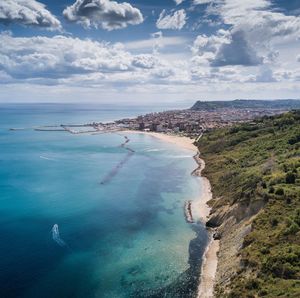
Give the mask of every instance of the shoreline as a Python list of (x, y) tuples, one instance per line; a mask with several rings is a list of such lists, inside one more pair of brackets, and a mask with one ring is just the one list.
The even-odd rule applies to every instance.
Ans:
[[(211, 186), (209, 180), (201, 175), (205, 167), (205, 161), (200, 158), (200, 153), (198, 149), (194, 144), (194, 140), (187, 137), (181, 136), (167, 135), (167, 134), (151, 132), (133, 131), (129, 130), (122, 133), (127, 133), (146, 134), (166, 142), (174, 144), (184, 149), (190, 150), (195, 153), (193, 157), (198, 166), (191, 174), (200, 178), (202, 187), (201, 197), (191, 203), (192, 215), (206, 223), (210, 214), (211, 209), (207, 204), (212, 198)], [(202, 257), (201, 274), (199, 278), (199, 284), (197, 292), (197, 298), (212, 298), (213, 296), (215, 279), (216, 275), (218, 259), (217, 255), (219, 248), (219, 241), (213, 239), (212, 231), (208, 230), (209, 238), (208, 244)]]

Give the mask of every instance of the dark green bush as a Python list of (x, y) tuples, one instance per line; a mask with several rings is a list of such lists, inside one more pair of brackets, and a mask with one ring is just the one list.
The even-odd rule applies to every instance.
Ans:
[(299, 230), (299, 226), (296, 222), (292, 222), (291, 225), (286, 228), (284, 232), (285, 235), (295, 235)]
[(288, 172), (286, 175), (286, 183), (289, 184), (295, 184), (296, 178), (295, 174), (292, 172)]
[(293, 136), (291, 139), (289, 139), (288, 143), (291, 145), (293, 145), (299, 142), (300, 142), (300, 134), (298, 135)]
[(284, 190), (282, 188), (278, 188), (275, 192), (276, 195), (280, 195), (280, 196), (284, 195)]

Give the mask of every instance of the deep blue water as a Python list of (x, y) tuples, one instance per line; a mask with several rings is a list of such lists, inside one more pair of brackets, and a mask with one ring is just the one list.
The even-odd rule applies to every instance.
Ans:
[[(29, 129), (18, 131), (9, 131), (10, 127), (30, 128), (39, 125), (52, 125), (66, 123), (84, 123), (94, 121), (105, 121), (138, 115), (150, 111), (142, 108), (125, 107), (117, 109), (110, 107), (76, 105), (0, 105), (0, 250), (0, 297), (143, 297), (192, 297), (196, 289), (201, 259), (207, 240), (207, 235), (203, 224), (190, 225), (185, 222), (183, 208), (185, 200), (199, 197), (201, 188), (198, 178), (189, 175), (196, 165), (192, 157), (193, 153), (145, 135), (133, 134), (127, 135), (130, 139), (129, 145), (135, 153), (128, 156), (128, 151), (120, 146), (124, 141), (124, 136), (117, 134), (91, 135), (73, 135), (62, 132), (39, 132)], [(100, 182), (114, 172), (106, 184)], [(53, 229), (54, 225), (59, 228), (59, 236)]]

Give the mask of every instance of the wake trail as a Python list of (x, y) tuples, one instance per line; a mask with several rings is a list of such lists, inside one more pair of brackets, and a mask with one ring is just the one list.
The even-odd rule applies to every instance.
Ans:
[(53, 226), (51, 231), (52, 233), (52, 237), (53, 239), (59, 246), (64, 247), (68, 247), (64, 240), (62, 239), (61, 238), (59, 233), (59, 229), (57, 224), (53, 224), (55, 225)]
[(44, 156), (41, 155), (40, 158), (46, 160), (53, 161), (57, 161), (55, 159)]

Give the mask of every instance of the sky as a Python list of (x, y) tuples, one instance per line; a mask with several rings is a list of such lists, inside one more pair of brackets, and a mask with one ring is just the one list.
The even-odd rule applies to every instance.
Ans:
[(300, 98), (300, 0), (134, 0), (123, 1), (99, 0), (0, 0), (0, 102), (81, 102), (147, 104), (189, 104), (197, 100), (261, 99)]

